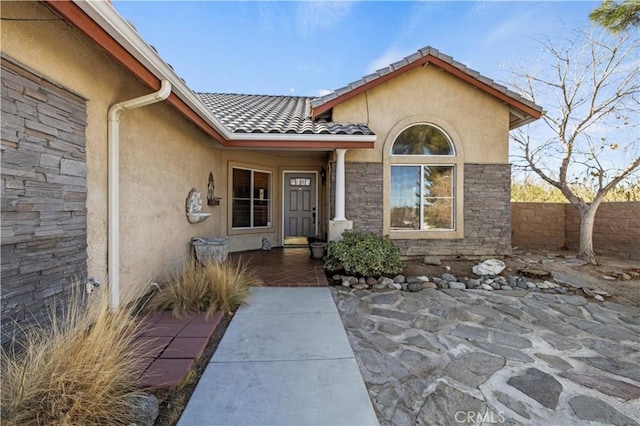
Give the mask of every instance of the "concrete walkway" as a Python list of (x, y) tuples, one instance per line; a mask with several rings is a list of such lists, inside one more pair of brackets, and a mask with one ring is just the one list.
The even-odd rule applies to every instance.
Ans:
[(255, 288), (246, 306), (238, 310), (199, 382), (179, 422), (179, 426), (202, 425), (378, 425), (377, 419), (337, 309), (328, 288)]

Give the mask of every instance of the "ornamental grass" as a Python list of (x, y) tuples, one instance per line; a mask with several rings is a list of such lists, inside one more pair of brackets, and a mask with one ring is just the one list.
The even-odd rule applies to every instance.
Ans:
[(23, 337), (14, 341), (9, 349), (1, 349), (2, 368), (1, 417), (4, 425), (97, 425), (130, 424), (135, 420), (132, 416), (132, 400), (136, 393), (136, 363), (140, 359), (133, 345), (139, 323), (132, 308), (124, 308), (113, 311), (109, 309), (107, 295), (102, 291), (85, 296), (74, 290), (67, 305), (51, 310), (50, 323), (25, 329)]
[(256, 273), (240, 261), (208, 262), (202, 265), (195, 261), (191, 261), (167, 283), (160, 287), (149, 303), (149, 309), (156, 311), (171, 310), (175, 317), (180, 318), (192, 313), (205, 312), (207, 318), (212, 317), (215, 312), (220, 311), (230, 314), (243, 304), (248, 296), (250, 288), (262, 285), (262, 281), (258, 277)]

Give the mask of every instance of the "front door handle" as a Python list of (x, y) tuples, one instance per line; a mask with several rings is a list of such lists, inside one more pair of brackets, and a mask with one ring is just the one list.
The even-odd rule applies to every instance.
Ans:
[(312, 209), (312, 215), (313, 221), (315, 224), (316, 218), (316, 209), (314, 206)]

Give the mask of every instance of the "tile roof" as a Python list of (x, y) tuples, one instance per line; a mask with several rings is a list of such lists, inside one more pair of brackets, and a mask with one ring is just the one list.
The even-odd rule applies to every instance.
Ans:
[(451, 65), (460, 71), (481, 82), (489, 86), (505, 95), (534, 109), (541, 112), (542, 108), (531, 101), (510, 90), (506, 87), (497, 83), (493, 80), (482, 75), (478, 72), (453, 59), (452, 57), (444, 54), (432, 47), (427, 46), (414, 53), (390, 65), (349, 84), (335, 90), (331, 93), (319, 98), (311, 100), (311, 108), (317, 108), (372, 81), (429, 56), (437, 58)]
[(310, 113), (310, 107), (311, 97), (228, 94), (212, 93), (196, 93), (205, 105), (228, 130), (233, 133), (319, 134), (334, 135), (373, 135), (372, 131), (364, 124), (341, 123), (329, 122), (322, 119), (312, 120)]

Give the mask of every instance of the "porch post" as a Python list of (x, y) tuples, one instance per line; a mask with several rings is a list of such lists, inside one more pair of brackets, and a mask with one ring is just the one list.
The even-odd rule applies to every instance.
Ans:
[(335, 207), (335, 217), (329, 223), (329, 241), (338, 241), (342, 239), (342, 235), (345, 230), (353, 230), (353, 222), (345, 218), (345, 200), (346, 196), (345, 183), (345, 159), (346, 149), (336, 149), (336, 164)]
[(346, 149), (336, 149), (336, 181), (335, 204), (335, 215), (334, 220), (339, 221), (346, 220), (345, 213), (345, 159)]

